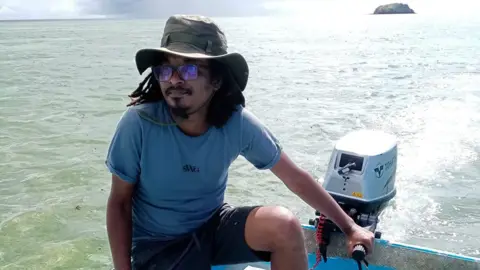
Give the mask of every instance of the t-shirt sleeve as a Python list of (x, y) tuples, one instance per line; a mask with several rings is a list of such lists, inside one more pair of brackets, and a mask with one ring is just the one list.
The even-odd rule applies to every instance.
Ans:
[(241, 131), (242, 137), (241, 141), (242, 147), (240, 153), (243, 156), (253, 165), (258, 169), (264, 170), (272, 168), (280, 158), (282, 149), (277, 139), (273, 134), (257, 117), (247, 110), (243, 108), (242, 113), (242, 127)]
[(109, 171), (124, 180), (130, 183), (136, 183), (139, 177), (140, 171), (140, 161), (142, 145), (142, 130), (139, 116), (136, 110), (132, 107), (131, 107), (125, 111), (118, 123), (112, 139), (108, 149), (107, 155), (105, 163)]

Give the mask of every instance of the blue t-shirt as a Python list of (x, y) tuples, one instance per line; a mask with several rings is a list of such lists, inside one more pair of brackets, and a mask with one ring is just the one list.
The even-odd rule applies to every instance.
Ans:
[(133, 241), (144, 239), (167, 239), (191, 232), (206, 222), (224, 201), (224, 193), (226, 189), (229, 165), (241, 154), (258, 169), (270, 169), (280, 158), (281, 148), (277, 140), (267, 128), (250, 112), (240, 105), (224, 127), (219, 128), (212, 127), (201, 136), (193, 137), (184, 134), (174, 123), (167, 106), (163, 101), (129, 107), (120, 119), (108, 150), (106, 165), (111, 173), (128, 182), (136, 184), (132, 207)]

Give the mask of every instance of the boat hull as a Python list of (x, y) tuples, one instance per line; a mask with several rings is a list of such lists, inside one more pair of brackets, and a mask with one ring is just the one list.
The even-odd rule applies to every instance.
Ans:
[[(381, 239), (376, 239), (374, 252), (366, 258), (369, 263), (368, 270), (436, 270), (445, 269), (480, 270), (480, 258), (474, 258), (427, 248), (392, 242)], [(345, 237), (341, 233), (331, 235), (331, 242), (328, 247), (327, 254), (328, 258), (326, 263), (322, 261), (315, 269), (322, 270), (328, 270), (332, 269), (341, 270), (349, 270), (358, 269), (357, 262), (347, 256)], [(303, 225), (310, 268), (316, 263), (316, 256), (315, 227), (308, 225)], [(237, 265), (219, 266), (212, 267), (212, 270), (245, 270), (248, 266), (262, 269), (270, 269), (269, 263), (263, 262)]]

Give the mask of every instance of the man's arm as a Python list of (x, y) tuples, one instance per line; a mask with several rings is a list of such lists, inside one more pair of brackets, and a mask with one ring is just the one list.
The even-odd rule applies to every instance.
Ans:
[(109, 147), (105, 163), (112, 176), (111, 183), (111, 189), (107, 204), (107, 214), (106, 221), (107, 229), (114, 267), (115, 269), (124, 270), (131, 270), (132, 224), (132, 209), (131, 211), (133, 191), (140, 174), (140, 166), (142, 143), (142, 132), (141, 121), (134, 107), (130, 108), (122, 116), (118, 124)]
[(374, 234), (358, 226), (341, 208), (331, 195), (320, 185), (315, 181), (311, 175), (294, 164), (283, 151), (278, 141), (272, 133), (252, 114), (244, 109), (243, 114), (242, 138), (241, 143), (241, 154), (258, 169), (269, 169), (279, 178), (280, 178), (291, 191), (296, 194), (308, 204), (332, 220), (349, 238), (348, 245), (349, 251), (353, 252), (353, 246), (360, 243), (366, 246), (367, 250), (371, 250), (373, 247)]
[(315, 209), (320, 211), (338, 225), (345, 234), (349, 235), (352, 227), (355, 223), (340, 207), (321, 185), (316, 182), (311, 175), (294, 164), (282, 150), (278, 141), (271, 131), (256, 118), (250, 111), (243, 109), (242, 146), (242, 150), (241, 154), (258, 169), (270, 169), (277, 177), (281, 179), (290, 190), (296, 194), (308, 204)]
[(319, 211), (333, 221), (345, 234), (350, 235), (352, 227), (355, 225), (354, 221), (342, 210), (338, 204), (324, 188), (318, 183), (314, 179), (309, 173), (298, 167), (283, 151), (279, 160), (271, 169), (271, 170), (278, 178), (282, 180), (287, 187), (313, 208)]
[(131, 270), (131, 250), (132, 240), (131, 242), (132, 222), (131, 205), (133, 189), (134, 185), (121, 179), (117, 175), (112, 175), (112, 182), (110, 194), (107, 205), (107, 231), (112, 255), (113, 261), (114, 269), (119, 270)]

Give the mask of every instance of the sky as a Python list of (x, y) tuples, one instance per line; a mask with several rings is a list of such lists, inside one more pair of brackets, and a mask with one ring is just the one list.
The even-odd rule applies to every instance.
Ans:
[[(112, 16), (119, 16), (137, 18), (154, 18), (165, 17), (177, 13), (195, 13), (210, 16), (250, 16), (272, 14), (294, 14), (302, 16), (309, 15), (325, 15), (336, 16), (356, 14), (370, 14), (378, 5), (396, 2), (384, 0), (254, 0), (169, 0), (42, 0), (0, 0), (0, 19), (45, 19), (68, 18), (84, 18)], [(480, 1), (472, 0), (456, 0), (454, 5), (451, 1), (427, 0), (409, 0), (405, 2), (418, 13), (426, 13), (445, 14), (454, 12), (459, 13), (478, 10), (480, 6)]]
[(28, 19), (61, 18), (96, 17), (110, 16), (141, 17), (165, 17), (175, 13), (200, 13), (209, 16), (231, 16), (264, 15), (268, 11), (264, 4), (267, 0), (186, 0), (178, 1), (156, 0), (0, 0), (0, 19)]

